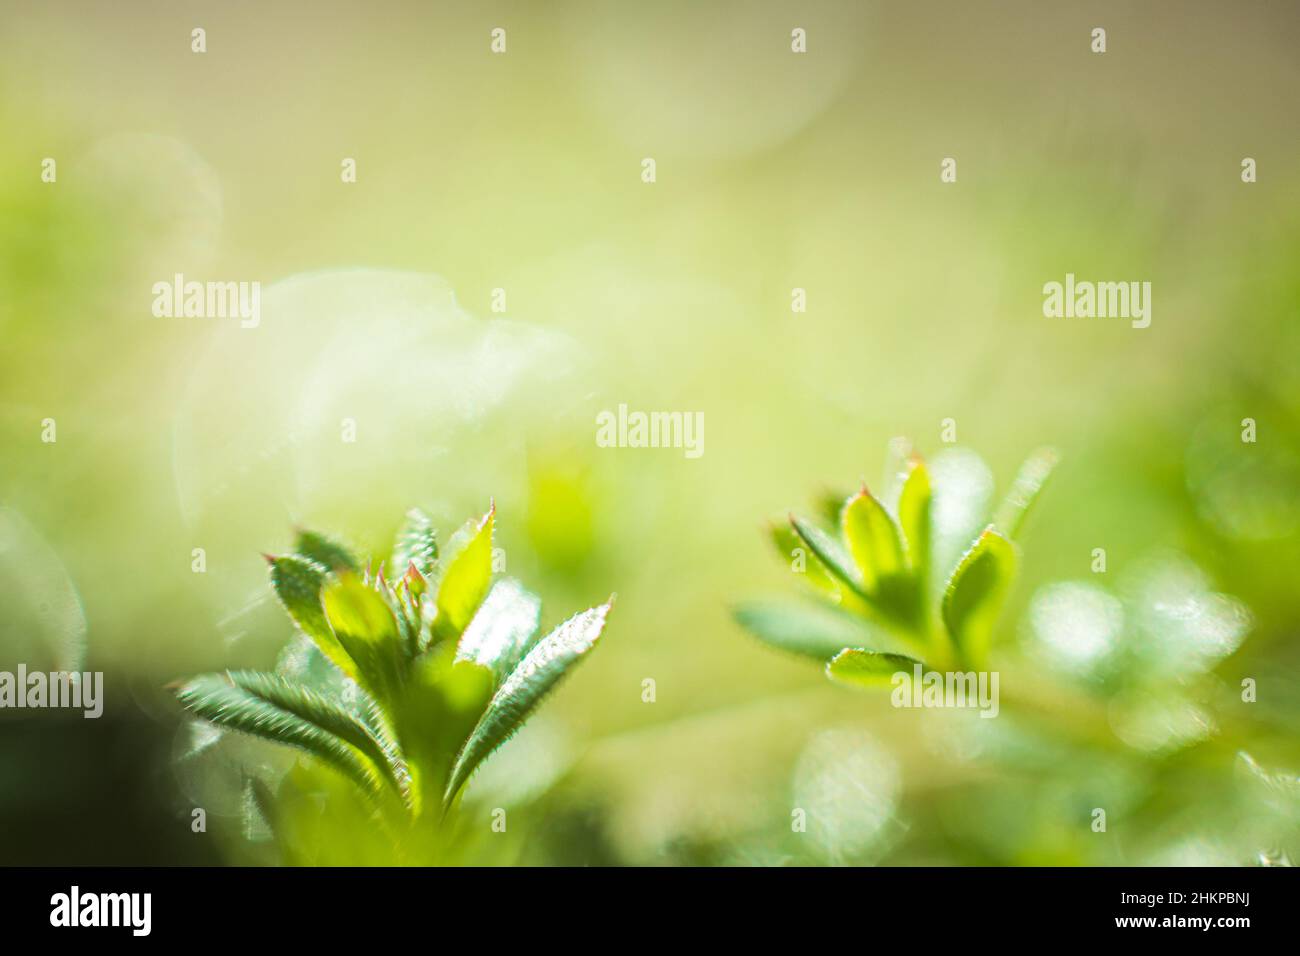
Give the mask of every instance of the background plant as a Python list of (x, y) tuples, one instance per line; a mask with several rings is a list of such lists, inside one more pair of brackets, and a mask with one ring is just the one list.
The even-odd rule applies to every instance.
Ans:
[[(456, 533), (442, 556), (431, 521), (420, 511), (411, 512), (387, 565), (395, 576), (390, 582), (383, 563), (373, 572), (340, 544), (312, 531), (299, 532), (293, 554), (267, 558), (274, 592), (309, 645), (284, 658), (278, 672), (232, 671), (195, 677), (178, 690), (179, 699), (192, 713), (220, 727), (298, 748), (326, 767), (295, 767), (280, 780), (277, 794), (261, 778), (249, 780), (251, 794), (286, 857), (295, 862), (331, 861), (340, 852), (330, 834), (360, 824), (373, 838), (360, 840), (364, 861), (437, 862), (456, 852), (467, 830), (454, 819), (466, 783), (483, 760), (521, 727), (549, 690), (594, 646), (603, 631), (612, 601), (578, 613), (539, 639), (540, 600), (511, 578), (493, 580), (494, 508)], [(490, 827), (486, 816), (475, 824), (481, 833)], [(354, 833), (341, 847), (357, 845)]]
[[(1193, 560), (1169, 547), (1152, 547), (1110, 587), (1084, 580), (1050, 582), (1037, 588), (1018, 623), (998, 624), (1020, 561), (1018, 539), (1026, 515), (1055, 465), (1056, 455), (1043, 450), (1028, 458), (988, 525), (955, 551), (953, 534), (982, 511), (958, 506), (971, 487), (959, 467), (933, 485), (927, 465), (914, 455), (886, 468), (885, 494), (825, 495), (820, 519), (792, 516), (770, 527), (772, 540), (815, 600), (811, 603), (751, 602), (736, 608), (737, 620), (773, 646), (824, 661), (827, 675), (836, 681), (871, 688), (889, 687), (891, 675), (914, 667), (999, 669), (1003, 712), (997, 721), (966, 720), (961, 711), (915, 715), (943, 745), (921, 757), (931, 765), (911, 852), (942, 844), (969, 863), (1132, 863), (1133, 855), (1173, 864), (1203, 861), (1289, 866), (1300, 854), (1300, 787), (1295, 776), (1257, 760), (1255, 746), (1286, 754), (1287, 718), (1274, 706), (1256, 707), (1256, 680), (1231, 663), (1253, 626), (1253, 616), (1241, 600), (1214, 590), (1208, 576)], [(895, 771), (884, 761), (867, 767), (868, 775)], [(1164, 821), (1173, 818), (1187, 830), (1177, 838)], [(1225, 830), (1251, 849), (1216, 837)], [(998, 633), (1017, 638), (995, 643)], [(983, 779), (978, 768), (998, 771)], [(895, 441), (895, 456), (908, 445)]]
[(936, 670), (986, 668), (998, 619), (1015, 578), (1020, 555), (1016, 540), (1027, 513), (1055, 465), (1055, 452), (1040, 450), (1025, 462), (1007, 495), (986, 526), (966, 544), (957, 560), (950, 560), (954, 528), (940, 527), (935, 518), (934, 491), (930, 473), (920, 455), (899, 453), (908, 444), (900, 439), (890, 447), (903, 460), (889, 472), (882, 498), (878, 498), (865, 486), (849, 497), (825, 496), (820, 520), (790, 514), (788, 522), (771, 525), (772, 542), (800, 575), (824, 610), (820, 613), (782, 603), (750, 603), (737, 608), (737, 619), (760, 638), (776, 646), (827, 661), (827, 674), (838, 681), (886, 687), (893, 673), (919, 665)]

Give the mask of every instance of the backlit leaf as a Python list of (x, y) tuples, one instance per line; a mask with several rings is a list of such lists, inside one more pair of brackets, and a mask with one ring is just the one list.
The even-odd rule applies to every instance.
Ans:
[(844, 504), (840, 518), (842, 532), (852, 558), (860, 573), (864, 586), (868, 592), (875, 592), (880, 582), (901, 572), (904, 566), (903, 545), (898, 527), (882, 504), (864, 488)]
[(876, 688), (891, 686), (894, 675), (900, 672), (913, 676), (915, 667), (923, 664), (917, 659), (904, 655), (855, 648), (844, 650), (826, 665), (827, 676), (838, 682), (861, 687)]
[(439, 583), (435, 603), (437, 613), (433, 625), (434, 640), (459, 639), (489, 591), (492, 574), (492, 544), (495, 510), (494, 506), (468, 534), (462, 534), (460, 547), (444, 559), (445, 569)]
[(849, 555), (841, 545), (818, 527), (792, 514), (789, 519), (792, 528), (797, 536), (808, 548), (832, 577), (855, 593), (866, 596), (860, 576)]
[(326, 586), (323, 596), (323, 606), (327, 620), (337, 641), (355, 664), (358, 682), (380, 701), (391, 699), (400, 687), (404, 674), (406, 653), (394, 615), (383, 597), (352, 574), (345, 574)]
[(963, 556), (949, 581), (942, 602), (943, 621), (962, 659), (975, 666), (982, 666), (987, 657), (996, 623), (1015, 576), (1017, 557), (1014, 546), (1005, 536), (990, 528), (983, 532), (969, 551)]
[(513, 580), (503, 579), (494, 584), (460, 639), (456, 656), (458, 660), (469, 660), (492, 669), (500, 679), (508, 675), (523, 657), (540, 625), (541, 600)]
[(234, 684), (227, 675), (209, 674), (194, 678), (180, 689), (178, 696), (183, 705), (196, 715), (222, 727), (303, 749), (342, 772), (368, 792), (373, 792), (377, 787), (376, 775), (359, 753), (341, 738), (296, 714), (277, 706)]
[(370, 759), (375, 768), (398, 793), (402, 792), (404, 772), (399, 755), (391, 744), (381, 740), (359, 716), (304, 685), (275, 674), (249, 671), (232, 671), (226, 676), (237, 687), (328, 732), (350, 744)]
[(321, 565), (300, 555), (269, 558), (273, 589), (294, 622), (328, 659), (351, 677), (357, 678), (356, 664), (343, 648), (328, 625), (322, 604), (321, 595), (327, 574)]
[(534, 646), (495, 693), (456, 760), (444, 798), (444, 805), (450, 805), (460, 789), (483, 760), (521, 726), (534, 709), (570, 668), (594, 646), (602, 633), (612, 605), (611, 601), (575, 615), (559, 626)]

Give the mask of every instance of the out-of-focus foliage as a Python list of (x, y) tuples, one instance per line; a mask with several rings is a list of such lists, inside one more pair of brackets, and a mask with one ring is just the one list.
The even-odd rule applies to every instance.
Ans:
[[(1019, 553), (1011, 541), (1056, 461), (1053, 452), (1040, 452), (1026, 461), (1005, 500), (945, 578), (938, 615), (928, 616), (915, 597), (934, 593), (922, 555), (952, 550), (949, 514), (979, 515), (980, 507), (961, 507), (952, 498), (981, 485), (943, 460), (933, 483), (920, 459), (913, 456), (884, 505), (864, 488), (838, 510), (840, 534), (792, 516), (793, 535), (777, 524), (772, 535), (780, 553), (824, 607), (816, 613), (782, 604), (750, 603), (736, 609), (738, 621), (767, 643), (824, 661), (827, 675), (842, 683), (870, 688), (898, 687), (896, 674), (969, 667), (1002, 669), (1002, 716), (994, 727), (955, 711), (939, 717), (943, 756), (973, 768), (998, 768), (992, 779), (956, 783), (938, 804), (967, 807), (943, 816), (941, 826), (970, 844), (971, 859), (1002, 863), (1197, 862), (1288, 865), (1300, 849), (1300, 777), (1263, 768), (1246, 749), (1258, 728), (1249, 708), (1257, 702), (1257, 680), (1247, 676), (1234, 688), (1213, 672), (1238, 650), (1254, 622), (1242, 601), (1214, 590), (1204, 572), (1184, 555), (1160, 550), (1132, 567), (1122, 578), (1119, 595), (1088, 581), (1054, 582), (1039, 586), (1026, 610), (1021, 643), (989, 656), (1001, 606), (1009, 594)], [(1232, 798), (1213, 788), (1205, 796), (1227, 802), (1247, 847), (1200, 838), (1152, 850), (1137, 839), (1129, 857), (1101, 839), (1115, 815), (1131, 828), (1197, 770), (1227, 776), (1235, 745), (1238, 787)], [(1067, 805), (1034, 802), (1037, 823), (997, 815), (1011, 795), (999, 793), (1000, 782), (1031, 773), (1034, 787), (1074, 796)], [(955, 453), (967, 473), (985, 467), (969, 453)], [(1104, 548), (1092, 554), (1092, 572), (1107, 572)], [(900, 643), (919, 654), (913, 658), (887, 649)], [(1006, 850), (1020, 846), (1028, 853), (1008, 856)]]
[[(1283, 782), (1300, 770), (1300, 197), (1296, 5), (1154, 0), (1105, 10), (1111, 50), (1095, 56), (1075, 6), (1007, 0), (996, 15), (963, 0), (904, 5), (815, 0), (797, 5), (809, 53), (792, 54), (787, 0), (669, 0), (641, 6), (585, 0), (486, 6), (320, 2), (207, 5), (208, 54), (190, 52), (191, 14), (174, 4), (54, 0), (0, 7), (0, 666), (69, 662), (106, 673), (103, 719), (49, 711), (0, 711), (0, 861), (117, 864), (279, 859), (241, 775), (307, 777), (302, 810), (355, 785), (313, 759), (184, 717), (166, 686), (181, 676), (234, 667), (274, 672), (288, 629), (256, 551), (292, 552), (291, 526), (330, 528), (365, 553), (384, 553), (396, 528), (391, 501), (417, 503), (445, 529), (497, 493), (499, 547), (548, 608), (579, 608), (618, 582), (618, 635), (476, 773), (463, 801), (482, 842), (471, 855), (563, 864), (1173, 862), (1278, 860), (1296, 809)], [(933, 566), (952, 568), (1029, 449), (1047, 441), (1062, 450), (992, 646), (1005, 691), (1041, 692), (1043, 715), (964, 722), (959, 714), (899, 711), (757, 644), (730, 616), (734, 599), (793, 595), (790, 569), (755, 542), (755, 521), (835, 476), (837, 510), (893, 434), (935, 451), (948, 417), (970, 448), (926, 458), (935, 486), (961, 484), (944, 520), (976, 522)], [(1045, 319), (1040, 289), (1065, 276), (1153, 281), (1152, 326)], [(593, 418), (623, 401), (635, 408), (703, 411), (709, 438), (704, 456), (594, 446)], [(150, 315), (151, 284), (180, 272), (196, 280), (261, 280), (261, 326)], [(1222, 622), (1247, 607), (1250, 629), (1226, 657), (1166, 599)], [(830, 612), (825, 647), (872, 646), (853, 617)], [(508, 27), (509, 54), (489, 53), (490, 29)], [(508, 834), (490, 833), (486, 810), (508, 809)], [(357, 160), (357, 183), (339, 182), (342, 158)], [(369, 831), (367, 806), (339, 841)], [(957, 159), (957, 182), (939, 181), (942, 158)], [(640, 181), (645, 156), (658, 159), (658, 182)], [(58, 183), (40, 181), (44, 157), (58, 161)], [(1108, 832), (1090, 830), (1093, 808), (1108, 809)], [(58, 443), (41, 443), (43, 419), (57, 419)], [(1258, 182), (1240, 181), (1245, 156), (1258, 160)], [(1258, 442), (1240, 443), (1245, 417), (1258, 421)], [(339, 442), (342, 418), (356, 421), (356, 443)]]

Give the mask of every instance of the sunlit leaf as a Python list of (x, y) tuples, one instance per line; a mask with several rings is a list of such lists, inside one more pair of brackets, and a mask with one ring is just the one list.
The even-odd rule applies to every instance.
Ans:
[(449, 805), (476, 768), (491, 752), (517, 730), (546, 695), (573, 665), (594, 646), (602, 633), (612, 605), (611, 601), (575, 615), (556, 628), (532, 648), (493, 696), (457, 759), (444, 796), (444, 804)]
[(492, 545), (495, 509), (494, 505), (469, 533), (460, 537), (460, 547), (444, 559), (445, 569), (439, 583), (435, 603), (437, 612), (433, 624), (435, 640), (458, 639), (470, 622), (489, 591), (492, 573)]
[(904, 542), (908, 566), (923, 580), (928, 577), (931, 533), (931, 503), (932, 495), (928, 470), (924, 462), (918, 457), (912, 457), (909, 469), (903, 482), (898, 505), (898, 518)]
[(818, 527), (792, 514), (789, 519), (792, 528), (797, 536), (809, 549), (831, 576), (857, 594), (865, 596), (860, 576), (849, 555), (841, 545)]
[(815, 590), (833, 597), (838, 601), (843, 587), (837, 579), (833, 578), (820, 561), (810, 554), (810, 548), (797, 536), (787, 519), (772, 523), (769, 529), (770, 536), (783, 561), (791, 568), (792, 572), (799, 574), (802, 580)]
[(394, 615), (383, 597), (352, 574), (345, 574), (326, 586), (323, 595), (323, 606), (327, 620), (339, 644), (354, 662), (358, 681), (373, 695), (381, 701), (390, 699), (400, 687), (404, 672), (405, 650)]
[(513, 580), (503, 579), (494, 584), (460, 639), (456, 659), (469, 660), (492, 669), (500, 679), (508, 675), (523, 657), (540, 625), (541, 600)]
[(874, 592), (881, 581), (899, 573), (904, 567), (903, 546), (897, 525), (881, 503), (864, 488), (844, 504), (840, 518), (842, 532), (852, 558), (860, 573), (863, 584), (868, 592)]
[(342, 772), (368, 792), (373, 792), (377, 787), (376, 775), (367, 762), (352, 746), (331, 732), (236, 685), (226, 675), (210, 674), (194, 678), (180, 689), (177, 695), (184, 706), (198, 716), (222, 727), (303, 749)]
[(1017, 561), (1016, 549), (1007, 538), (991, 528), (985, 530), (959, 562), (948, 583), (942, 602), (943, 621), (962, 659), (978, 667), (986, 660), (996, 623), (1015, 576)]
[(271, 568), (272, 585), (279, 599), (295, 623), (329, 660), (349, 676), (357, 678), (357, 666), (330, 629), (322, 605), (321, 594), (326, 578), (326, 573), (320, 564), (299, 555), (268, 558)]
[(399, 754), (390, 742), (382, 741), (358, 715), (302, 684), (270, 673), (247, 671), (232, 671), (226, 675), (233, 685), (334, 735), (354, 747), (370, 759), (376, 769), (398, 793), (402, 792), (404, 772)]
[(827, 676), (838, 682), (862, 687), (877, 688), (890, 686), (894, 675), (902, 671), (911, 677), (917, 665), (925, 666), (918, 659), (903, 655), (856, 648), (844, 649), (826, 665)]

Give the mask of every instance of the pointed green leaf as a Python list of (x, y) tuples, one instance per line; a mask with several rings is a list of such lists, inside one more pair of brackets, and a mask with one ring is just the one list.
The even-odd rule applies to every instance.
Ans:
[(228, 672), (227, 678), (238, 688), (300, 718), (345, 741), (366, 756), (395, 792), (401, 794), (404, 774), (399, 753), (394, 746), (381, 740), (358, 715), (331, 701), (304, 684), (286, 679), (275, 674), (249, 671)]
[(842, 613), (812, 604), (770, 600), (746, 602), (734, 609), (734, 616), (739, 624), (759, 639), (780, 649), (808, 656), (823, 661), (828, 661), (845, 648), (856, 646), (864, 641), (864, 630), (853, 619)]
[(1006, 537), (990, 528), (983, 532), (972, 547), (960, 560), (949, 581), (942, 602), (942, 612), (944, 623), (962, 659), (976, 666), (982, 666), (987, 657), (996, 623), (1015, 576), (1017, 557), (1014, 546)]
[(317, 563), (329, 571), (349, 571), (357, 574), (361, 568), (358, 561), (345, 546), (322, 534), (308, 530), (300, 530), (297, 535), (295, 546), (295, 552)]
[(842, 588), (838, 581), (832, 577), (821, 562), (815, 559), (809, 560), (809, 549), (794, 531), (787, 520), (773, 523), (770, 527), (770, 536), (778, 552), (794, 573), (798, 573), (803, 580), (815, 590), (832, 596), (838, 600)]
[(1058, 454), (1051, 448), (1042, 448), (1031, 455), (1022, 465), (1010, 490), (995, 514), (994, 526), (1009, 538), (1016, 539), (1028, 513), (1058, 461)]
[(347, 572), (325, 587), (323, 598), (323, 608), (332, 631), (338, 642), (355, 664), (358, 682), (382, 703), (393, 699), (404, 678), (406, 652), (393, 613), (382, 596), (353, 574)]
[(612, 605), (611, 601), (575, 615), (559, 626), (533, 647), (493, 696), (456, 760), (444, 797), (444, 806), (449, 806), (460, 789), (480, 763), (498, 746), (519, 728), (544, 697), (574, 664), (594, 646), (602, 633)]
[(328, 659), (350, 677), (357, 678), (356, 664), (339, 643), (327, 623), (321, 600), (321, 593), (327, 574), (320, 564), (299, 555), (269, 558), (273, 589), (294, 622)]
[(928, 470), (920, 457), (913, 457), (900, 494), (898, 509), (898, 519), (902, 532), (908, 565), (921, 580), (928, 579), (931, 530), (931, 506), (932, 494)]
[(866, 596), (860, 577), (848, 554), (840, 544), (814, 525), (791, 514), (789, 521), (795, 533), (834, 578), (858, 595)]
[(860, 573), (864, 586), (868, 592), (875, 592), (881, 582), (900, 573), (904, 568), (903, 545), (898, 527), (883, 505), (864, 488), (844, 504), (840, 518), (842, 532), (854, 562)]
[(432, 576), (438, 557), (438, 549), (436, 532), (429, 517), (417, 508), (408, 513), (404, 524), (398, 533), (393, 552), (393, 575), (405, 574), (412, 563), (425, 578)]
[(504, 579), (495, 583), (462, 635), (457, 648), (456, 660), (469, 660), (492, 669), (500, 680), (507, 676), (523, 657), (540, 625), (541, 600), (512, 579)]
[(224, 728), (238, 731), (282, 744), (295, 746), (317, 757), (343, 773), (369, 793), (377, 788), (376, 776), (366, 761), (348, 743), (326, 730), (235, 685), (225, 675), (207, 674), (193, 679), (180, 689), (177, 695), (184, 706), (198, 716)]
[(826, 665), (827, 677), (838, 682), (861, 687), (876, 688), (890, 686), (895, 674), (902, 672), (912, 676), (917, 665), (924, 667), (922, 662), (909, 656), (857, 648), (844, 650)]
[(444, 572), (440, 581), (435, 601), (436, 613), (433, 626), (435, 640), (458, 640), (489, 591), (492, 572), (492, 542), (495, 509), (494, 505), (474, 529), (462, 537), (463, 542), (458, 550), (446, 559)]

